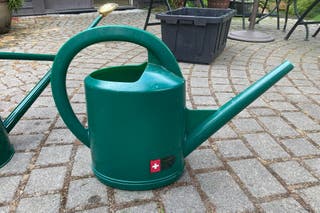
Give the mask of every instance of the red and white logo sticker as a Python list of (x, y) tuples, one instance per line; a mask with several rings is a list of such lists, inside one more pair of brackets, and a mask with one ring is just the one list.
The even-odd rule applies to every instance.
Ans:
[(157, 160), (151, 160), (150, 163), (150, 172), (153, 173), (160, 172), (161, 170), (161, 160), (159, 159), (155, 159)]

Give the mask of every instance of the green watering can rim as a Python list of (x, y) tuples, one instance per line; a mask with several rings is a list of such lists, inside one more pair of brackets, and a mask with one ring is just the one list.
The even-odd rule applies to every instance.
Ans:
[[(133, 64), (122, 66), (114, 66), (102, 68), (95, 71), (86, 76), (84, 81), (86, 86), (94, 85), (95, 88), (99, 88), (103, 90), (114, 90), (118, 92), (135, 93), (140, 92), (149, 93), (170, 90), (179, 87), (186, 82), (185, 80), (168, 71), (164, 68), (156, 64), (145, 62), (140, 64)], [(138, 72), (137, 76), (134, 77), (127, 81), (131, 71), (133, 73)], [(113, 77), (113, 73), (120, 73), (124, 71), (123, 75), (117, 75), (117, 77)], [(132, 71), (130, 68), (137, 69)]]

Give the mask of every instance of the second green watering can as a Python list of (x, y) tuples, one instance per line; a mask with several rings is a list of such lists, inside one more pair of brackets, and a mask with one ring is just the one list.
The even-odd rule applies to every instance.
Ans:
[[(184, 166), (184, 158), (188, 155), (209, 137), (290, 71), (293, 67), (291, 63), (286, 61), (231, 100), (217, 110), (190, 110), (186, 108), (185, 97), (185, 82), (175, 58), (167, 47), (160, 39), (145, 31), (127, 26), (103, 26), (82, 32), (70, 39), (59, 51), (55, 59), (52, 70), (52, 90), (54, 99), (61, 116), (68, 127), (78, 139), (91, 149), (92, 161), (92, 168), (97, 178), (102, 182), (113, 187), (129, 190), (148, 190), (170, 184), (179, 178), (183, 172)], [(83, 127), (73, 111), (69, 101), (66, 89), (66, 76), (69, 64), (79, 51), (93, 44), (106, 41), (126, 41), (145, 47), (148, 52), (148, 61), (139, 65), (128, 65), (105, 68), (95, 71), (85, 78), (85, 88), (88, 122), (88, 128)]]

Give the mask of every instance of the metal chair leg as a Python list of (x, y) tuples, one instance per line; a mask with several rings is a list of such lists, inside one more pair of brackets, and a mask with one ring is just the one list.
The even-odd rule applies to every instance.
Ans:
[(241, 0), (242, 10), (242, 29), (245, 30), (245, 15), (244, 10), (245, 12), (244, 0)]
[(166, 6), (169, 12), (170, 10), (171, 12), (171, 8), (169, 4), (168, 0), (164, 0)]
[(312, 37), (316, 37), (320, 30), (320, 26), (316, 31), (312, 36)]
[(263, 3), (265, 4), (263, 5), (261, 13), (263, 14), (267, 6), (268, 2), (268, 0), (267, 0)]
[(151, 13), (153, 2), (153, 0), (150, 0), (148, 11), (144, 26), (144, 28), (142, 29), (146, 30), (147, 26), (148, 26)]
[[(153, 23), (149, 23), (151, 13), (153, 4), (153, 0), (150, 0), (148, 11), (144, 26), (144, 28), (142, 29), (146, 30), (148, 25), (157, 25), (161, 23), (159, 22)], [(164, 0), (164, 2), (169, 12), (170, 10), (171, 12), (171, 8), (168, 2), (168, 0)]]
[[(301, 16), (298, 16), (298, 14), (296, 14), (299, 18), (298, 19), (294, 25), (287, 34), (284, 39), (287, 40), (288, 40), (291, 35), (294, 31), (298, 25), (304, 25), (306, 29), (306, 35), (305, 40), (308, 40), (309, 31), (307, 23), (303, 23), (305, 22), (303, 21), (306, 15), (319, 3), (320, 3), (320, 0), (315, 0), (306, 10)], [(296, 0), (294, 2), (294, 4), (296, 13), (297, 13), (297, 9)]]
[(282, 0), (276, 0), (276, 7), (277, 21), (277, 30), (281, 29), (280, 28), (280, 20), (279, 11), (280, 1)]
[(292, 3), (292, 0), (288, 0), (287, 2), (285, 16), (285, 20), (283, 28), (283, 32), (287, 31), (286, 30), (287, 23), (288, 19), (288, 15), (289, 9)]
[(256, 21), (257, 24), (262, 20), (269, 16), (275, 11), (276, 11), (277, 21), (277, 28), (279, 31), (280, 27), (280, 22), (279, 9), (280, 1), (282, 0), (276, 0), (276, 5), (268, 14), (264, 15), (263, 16), (264, 11), (266, 8), (268, 1), (269, 0), (266, 0), (263, 6), (261, 14), (263, 15)]

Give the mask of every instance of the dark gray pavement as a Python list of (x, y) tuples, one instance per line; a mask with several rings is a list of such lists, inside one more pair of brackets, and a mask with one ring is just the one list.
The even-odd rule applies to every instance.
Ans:
[[(276, 20), (269, 18), (257, 25), (257, 29), (271, 34), (277, 39), (271, 43), (248, 43), (229, 40), (223, 53), (210, 65), (179, 63), (187, 82), (187, 104), (190, 108), (201, 109), (217, 108), (283, 61), (289, 59), (295, 66), (294, 70), (218, 132), (210, 138), (187, 158), (185, 172), (181, 179), (168, 187), (151, 191), (135, 192), (124, 191), (107, 187), (97, 181), (90, 169), (90, 150), (77, 141), (64, 124), (58, 114), (51, 96), (51, 90), (49, 86), (10, 134), (16, 153), (10, 163), (0, 170), (0, 212), (170, 212), (320, 212), (320, 38), (310, 38), (310, 41), (304, 41), (305, 32), (303, 26), (299, 27), (288, 41), (283, 40), (285, 33), (276, 29)], [(64, 42), (73, 35), (84, 29), (94, 18), (96, 14), (82, 14), (78, 15), (61, 15), (19, 18), (14, 21), (12, 31), (8, 34), (0, 36), (0, 51), (19, 51), (31, 53), (56, 53)], [(120, 64), (141, 62), (146, 59), (146, 50), (131, 44), (118, 42), (94, 45), (81, 52), (72, 63), (68, 77), (68, 91), (73, 107), (80, 119), (86, 122), (83, 86), (83, 77), (97, 68)], [(49, 68), (51, 63), (45, 62), (3, 61), (0, 64), (0, 114), (4, 119)], [(101, 24), (126, 24), (142, 28), (146, 15), (146, 11), (115, 12), (105, 19)], [(234, 19), (230, 30), (241, 30), (241, 19)], [(152, 26), (147, 29), (160, 37), (160, 26)], [(295, 23), (290, 19), (289, 28)], [(310, 26), (312, 33), (317, 26)]]

